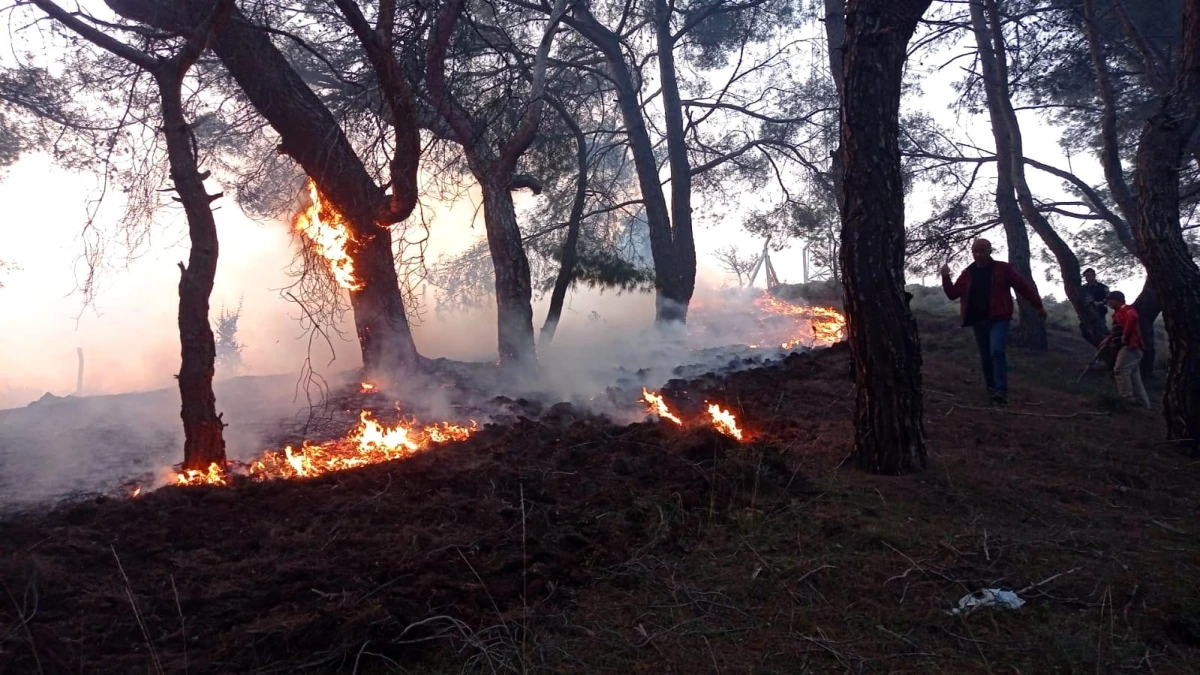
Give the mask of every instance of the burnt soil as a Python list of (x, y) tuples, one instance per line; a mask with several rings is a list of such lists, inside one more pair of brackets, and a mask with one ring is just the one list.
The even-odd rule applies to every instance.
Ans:
[[(484, 672), (755, 673), (846, 672), (1200, 672), (1200, 462), (1162, 439), (1159, 414), (1121, 407), (1101, 374), (1072, 384), (1088, 354), (1068, 334), (1055, 334), (1048, 356), (1011, 351), (1013, 402), (1007, 409), (986, 408), (967, 336), (946, 323), (923, 325), (930, 468), (906, 478), (865, 475), (848, 463), (853, 395), (844, 345), (761, 368), (666, 387), (677, 406), (690, 411), (707, 398), (735, 411), (750, 437), (741, 445), (703, 428), (679, 429), (652, 421), (624, 427), (559, 406), (540, 416), (487, 427), (470, 440), (404, 460), (304, 481), (241, 483), (229, 488), (166, 488), (134, 500), (100, 499), (6, 517), (0, 524), (0, 673)], [(1024, 608), (948, 614), (965, 593), (992, 587), (1022, 591)]]

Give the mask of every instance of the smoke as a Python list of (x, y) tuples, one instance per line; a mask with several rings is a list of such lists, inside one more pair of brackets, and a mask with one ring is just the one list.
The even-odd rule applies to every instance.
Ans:
[[(79, 178), (34, 159), (0, 185), (0, 200), (12, 206), (12, 221), (45, 224), (6, 232), (4, 255), (22, 268), (6, 277), (0, 305), (5, 327), (0, 336), (0, 506), (44, 501), (70, 494), (108, 490), (131, 476), (158, 475), (181, 459), (182, 431), (179, 418), (177, 304), (178, 263), (188, 257), (181, 213), (169, 213), (160, 235), (127, 263), (110, 260), (95, 306), (83, 308), (75, 289), (78, 276), (79, 233), (90, 191)], [(712, 271), (702, 269), (688, 328), (662, 332), (654, 326), (654, 295), (575, 290), (569, 295), (553, 344), (540, 346), (537, 372), (514, 374), (496, 369), (496, 318), (494, 306), (467, 312), (437, 312), (434, 290), (418, 288), (429, 304), (412, 328), (419, 350), (440, 369), (427, 377), (386, 384), (387, 395), (430, 422), (476, 413), (482, 423), (497, 409), (489, 399), (501, 395), (549, 404), (564, 400), (599, 412), (622, 412), (603, 395), (609, 387), (658, 386), (677, 375), (680, 364), (699, 363), (701, 368), (722, 367), (730, 354), (697, 352), (706, 347), (744, 342), (762, 326), (736, 310), (747, 306), (749, 297), (725, 295)], [(360, 357), (351, 317), (319, 334), (303, 330), (304, 312), (281, 292), (294, 281), (285, 273), (296, 244), (286, 223), (255, 224), (228, 207), (216, 212), (222, 251), (209, 315), (243, 304), (236, 340), (244, 345), (242, 376), (217, 381), (217, 409), (224, 412), (229, 456), (247, 460), (260, 454), (281, 427), (302, 423), (329, 391), (357, 382)], [(464, 249), (483, 234), (472, 225), (476, 207), (465, 200), (437, 210), (429, 252), (431, 259)], [(83, 398), (76, 398), (77, 348), (84, 352)], [(548, 298), (534, 306), (535, 330), (544, 320)], [(53, 198), (36, 199), (44, 185), (55, 185)]]

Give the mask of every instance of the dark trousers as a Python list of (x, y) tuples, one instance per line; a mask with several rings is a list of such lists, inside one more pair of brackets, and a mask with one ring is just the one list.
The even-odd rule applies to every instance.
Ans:
[(988, 392), (994, 394), (1006, 394), (1008, 389), (1006, 352), (1005, 352), (1010, 323), (1006, 320), (1000, 321), (985, 320), (976, 322), (972, 325), (980, 355), (981, 364)]

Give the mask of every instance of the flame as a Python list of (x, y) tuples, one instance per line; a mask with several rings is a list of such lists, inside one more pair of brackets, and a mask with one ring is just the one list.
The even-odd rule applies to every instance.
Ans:
[(371, 393), (376, 391), (376, 385), (368, 382), (362, 382), (360, 385), (360, 391), (363, 393)]
[(386, 426), (373, 419), (369, 411), (361, 411), (358, 426), (342, 439), (319, 444), (304, 443), (298, 449), (288, 445), (283, 451), (269, 451), (249, 466), (250, 477), (260, 480), (280, 478), (304, 478), (411, 456), (437, 444), (467, 440), (479, 427), (474, 421), (468, 428), (446, 422), (422, 427), (415, 425)]
[(332, 274), (340, 287), (351, 290), (362, 290), (362, 285), (355, 275), (353, 262), (348, 253), (348, 247), (354, 240), (347, 224), (342, 216), (323, 200), (314, 181), (310, 177), (305, 186), (310, 198), (310, 204), (296, 216), (293, 226), (312, 246), (316, 253), (327, 260)]
[(225, 468), (214, 462), (208, 467), (207, 471), (202, 471), (191, 469), (176, 474), (175, 481), (177, 485), (227, 485), (227, 478)]
[(137, 498), (142, 494), (143, 490), (141, 486), (135, 486), (131, 493), (130, 498)]
[(680, 418), (671, 412), (662, 396), (648, 391), (644, 387), (641, 400), (647, 404), (647, 409), (649, 413), (656, 415), (661, 419), (669, 420), (682, 427), (682, 422)]
[(825, 307), (796, 305), (776, 298), (765, 293), (754, 300), (755, 307), (762, 312), (773, 316), (792, 317), (798, 322), (797, 333), (779, 345), (783, 349), (792, 349), (798, 346), (827, 346), (841, 341), (845, 338), (846, 318), (835, 309)]
[(718, 431), (734, 438), (739, 441), (743, 440), (743, 431), (740, 429), (734, 416), (731, 412), (724, 410), (717, 404), (709, 404), (708, 408), (708, 412), (712, 420), (713, 427)]

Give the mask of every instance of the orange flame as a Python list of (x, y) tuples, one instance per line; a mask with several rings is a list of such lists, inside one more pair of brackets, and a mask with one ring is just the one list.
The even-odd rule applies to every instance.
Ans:
[(271, 450), (250, 465), (250, 476), (259, 480), (282, 478), (312, 477), (327, 473), (407, 457), (441, 443), (466, 440), (479, 428), (474, 421), (469, 428), (444, 422), (423, 427), (399, 425), (392, 427), (384, 426), (371, 417), (370, 411), (361, 411), (359, 425), (343, 439), (317, 444), (304, 443), (300, 448), (287, 447), (281, 452)]
[(376, 387), (374, 384), (367, 382), (362, 382), (360, 386), (360, 391), (363, 393), (371, 393), (376, 391)]
[(340, 287), (351, 290), (361, 290), (362, 285), (356, 277), (353, 262), (348, 253), (348, 246), (355, 241), (343, 217), (330, 206), (324, 202), (314, 181), (310, 178), (305, 186), (310, 198), (310, 204), (296, 216), (293, 226), (312, 246), (316, 253), (327, 260), (332, 274)]
[(661, 419), (669, 420), (673, 422), (677, 425), (682, 425), (681, 419), (673, 413), (670, 410), (662, 396), (652, 393), (643, 387), (642, 401), (646, 403), (648, 412), (657, 416)]
[(779, 345), (784, 349), (792, 349), (798, 346), (827, 346), (841, 341), (845, 338), (846, 318), (835, 309), (825, 307), (797, 305), (783, 301), (765, 293), (754, 300), (754, 304), (759, 310), (771, 315), (794, 317), (800, 324), (797, 328), (799, 334), (793, 336)]
[(142, 494), (143, 490), (141, 486), (135, 486), (131, 493), (130, 498), (137, 498)]
[(202, 471), (191, 469), (176, 474), (176, 485), (187, 485), (227, 485), (227, 478), (225, 469), (215, 462), (208, 467), (207, 471)]
[(708, 407), (708, 412), (712, 420), (713, 427), (719, 432), (732, 437), (739, 441), (743, 440), (743, 431), (740, 429), (734, 416), (731, 412), (724, 410), (717, 404), (710, 404)]

